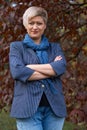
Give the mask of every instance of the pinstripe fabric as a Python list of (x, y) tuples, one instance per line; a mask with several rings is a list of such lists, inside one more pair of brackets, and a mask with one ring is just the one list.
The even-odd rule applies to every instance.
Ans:
[[(48, 56), (50, 65), (51, 65), (56, 73), (56, 76), (52, 78), (53, 83), (58, 92), (56, 95), (51, 92), (50, 87), (51, 86), (47, 86), (43, 87), (43, 84), (39, 81), (28, 81), (28, 78), (33, 74), (34, 70), (28, 68), (24, 65), (31, 64), (38, 64), (39, 62), (39, 60), (35, 53), (32, 49), (28, 48), (25, 47), (22, 42), (13, 42), (12, 44), (11, 42), (9, 57), (10, 71), (14, 80), (15, 80), (14, 89), (14, 93), (12, 105), (11, 110), (11, 116), (17, 118), (22, 118), (31, 117), (36, 111), (40, 102), (42, 94), (43, 94), (44, 91), (52, 109), (57, 116), (64, 117), (66, 116), (66, 107), (63, 93), (62, 89), (62, 85), (60, 77), (65, 71), (66, 69), (66, 62), (62, 51), (59, 45), (59, 44), (52, 43), (48, 49)], [(57, 55), (62, 55), (62, 60), (60, 61), (53, 62), (56, 56), (59, 56)]]

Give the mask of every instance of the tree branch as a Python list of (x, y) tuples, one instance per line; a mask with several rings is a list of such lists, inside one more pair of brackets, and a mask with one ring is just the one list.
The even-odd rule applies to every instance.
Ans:
[[(70, 32), (70, 31), (71, 30), (67, 31), (59, 37), (57, 38), (60, 39), (61, 39)], [(86, 25), (87, 25), (87, 22), (84, 23), (76, 27), (76, 30)]]

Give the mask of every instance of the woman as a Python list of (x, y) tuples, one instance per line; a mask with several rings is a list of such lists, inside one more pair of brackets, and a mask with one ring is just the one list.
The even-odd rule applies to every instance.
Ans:
[(62, 130), (64, 122), (64, 120), (66, 116), (66, 107), (62, 90), (61, 75), (65, 72), (66, 68), (66, 62), (62, 51), (59, 44), (57, 43), (50, 43), (47, 38), (43, 35), (47, 25), (47, 21), (48, 17), (47, 12), (43, 8), (39, 7), (32, 6), (26, 10), (23, 16), (23, 24), (27, 31), (27, 33), (24, 38), (23, 41), (16, 41), (12, 43), (11, 42), (9, 58), (10, 62), (10, 69), (12, 76), (15, 81), (14, 88), (14, 95), (11, 110), (11, 116), (16, 118), (17, 125), (17, 129), (20, 130)]

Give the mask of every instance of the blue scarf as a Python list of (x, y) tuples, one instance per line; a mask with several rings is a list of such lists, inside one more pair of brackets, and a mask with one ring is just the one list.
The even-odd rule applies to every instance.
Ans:
[[(41, 41), (39, 45), (35, 44), (33, 40), (30, 38), (28, 34), (26, 34), (24, 40), (23, 39), (23, 44), (24, 44), (28, 47), (34, 50), (35, 52), (36, 50), (36, 53), (39, 59), (41, 64), (45, 64), (48, 63), (48, 57), (47, 50), (49, 46), (49, 43), (47, 38), (43, 35)], [(44, 84), (46, 85), (44, 86), (49, 86), (52, 92), (55, 94), (57, 93), (57, 91), (53, 84), (51, 79), (47, 78), (49, 79), (44, 79), (40, 81)]]

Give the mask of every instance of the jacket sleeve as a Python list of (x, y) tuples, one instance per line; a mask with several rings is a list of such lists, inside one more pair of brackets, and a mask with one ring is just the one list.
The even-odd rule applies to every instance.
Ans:
[[(10, 48), (9, 59), (10, 71), (13, 78), (13, 79), (23, 81), (21, 82), (26, 82), (31, 75), (33, 74), (34, 70), (31, 69), (25, 66), (25, 65), (23, 62), (22, 53), (21, 50), (22, 52), (21, 48), (22, 48), (19, 43), (13, 42), (12, 44), (11, 42)], [(17, 45), (18, 44), (20, 45)]]
[(55, 57), (61, 55), (62, 57), (62, 59), (58, 61), (54, 61), (50, 63), (50, 64), (55, 72), (56, 74), (56, 76), (61, 76), (63, 73), (64, 75), (64, 73), (66, 70), (66, 60), (62, 50), (59, 44), (57, 42), (54, 49), (55, 53)]

